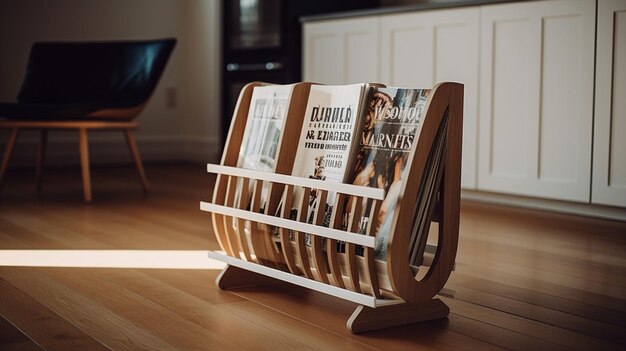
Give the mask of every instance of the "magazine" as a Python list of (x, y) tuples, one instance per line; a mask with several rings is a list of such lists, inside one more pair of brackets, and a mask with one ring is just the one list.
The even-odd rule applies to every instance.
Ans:
[[(247, 122), (245, 127), (240, 151), (237, 166), (242, 168), (270, 172), (275, 171), (277, 153), (285, 121), (293, 85), (269, 85), (254, 87), (251, 99)], [(267, 196), (267, 187), (263, 187), (261, 199), (262, 210)]]
[[(303, 125), (296, 153), (292, 175), (334, 182), (344, 182), (351, 164), (351, 151), (357, 144), (356, 132), (359, 125), (360, 117), (369, 87), (366, 83), (340, 86), (328, 86), (320, 85), (311, 87)], [(325, 204), (320, 204), (324, 209), (324, 216), (322, 225), (329, 226), (334, 200), (334, 194), (329, 193)], [(314, 188), (310, 193), (308, 201), (308, 212), (305, 218), (308, 223), (313, 223), (313, 211), (317, 206), (318, 196)], [(303, 189), (298, 189), (294, 195), (294, 204), (302, 203)], [(298, 219), (298, 211), (295, 207), (290, 210), (290, 218), (294, 220)], [(307, 244), (310, 244), (310, 236), (306, 236)]]
[[(376, 242), (375, 253), (377, 258), (382, 260), (386, 258), (387, 241), (392, 224), (393, 215), (398, 200), (407, 160), (411, 150), (417, 142), (421, 128), (421, 118), (431, 89), (417, 89), (389, 88), (378, 88), (373, 92), (368, 100), (368, 109), (359, 139), (359, 147), (349, 179), (352, 184), (384, 189), (385, 196), (377, 216), (376, 227), (371, 229), (376, 234)], [(359, 233), (365, 234), (368, 226), (371, 203), (367, 203), (359, 223)]]
[[(294, 85), (267, 85), (263, 86), (255, 86), (252, 93), (249, 109), (238, 158), (237, 167), (260, 171), (275, 172), (276, 168), (279, 147), (286, 124), (287, 116)], [(250, 247), (258, 260), (264, 264), (273, 260), (272, 255), (267, 252), (264, 236), (260, 233), (252, 234), (253, 229), (248, 221), (243, 221), (233, 218), (231, 226), (238, 232), (242, 242), (244, 253), (247, 251), (245, 247)], [(251, 205), (254, 183), (249, 181), (247, 192), (241, 192), (242, 183), (240, 179), (236, 187), (235, 203), (245, 204), (245, 209), (250, 209)], [(257, 212), (264, 213), (269, 194), (269, 184), (265, 184), (261, 189), (260, 206)], [(247, 198), (242, 199), (243, 194), (247, 194)]]

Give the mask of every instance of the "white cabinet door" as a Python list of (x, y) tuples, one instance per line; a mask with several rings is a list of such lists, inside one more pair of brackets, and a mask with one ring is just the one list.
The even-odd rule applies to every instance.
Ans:
[(380, 44), (381, 48), (382, 82), (388, 85), (410, 87), (429, 87), (438, 82), (447, 81), (464, 83), (464, 114), (463, 137), (462, 188), (474, 189), (476, 185), (476, 170), (478, 89), (479, 7), (470, 8), (441, 10), (382, 16)]
[(478, 172), (478, 189), (483, 190), (582, 202), (590, 202), (590, 191), (593, 103), (595, 20), (595, 0), (556, 0), (486, 6), (481, 7), (481, 64)]
[(596, 76), (595, 118), (592, 199), (592, 203), (619, 206), (626, 206), (626, 0), (599, 0), (598, 5)]
[(366, 82), (379, 82), (378, 63), (378, 38), (379, 26), (377, 17), (362, 18), (319, 21), (304, 24), (303, 35), (303, 65), (304, 69), (303, 76), (305, 81), (327, 84), (348, 84)]

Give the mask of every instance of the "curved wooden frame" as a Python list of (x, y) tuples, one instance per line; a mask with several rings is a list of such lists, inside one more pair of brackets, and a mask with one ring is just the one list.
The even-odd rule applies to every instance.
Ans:
[[(443, 288), (454, 266), (458, 242), (460, 203), (460, 192), (463, 102), (463, 85), (454, 83), (442, 83), (435, 86), (431, 93), (417, 147), (412, 151), (407, 166), (407, 179), (403, 182), (401, 192), (403, 198), (394, 214), (393, 230), (389, 240), (387, 265), (388, 273), (393, 290), (408, 301), (421, 301), (432, 298)], [(440, 191), (440, 202), (439, 207), (443, 210), (436, 217), (441, 218), (439, 225), (439, 242), (445, 244), (439, 245), (430, 269), (422, 280), (416, 281), (408, 265), (408, 252), (411, 223), (417, 203), (418, 189), (436, 133), (446, 113), (448, 109), (450, 121), (447, 131), (447, 145), (444, 157), (444, 172)]]
[[(223, 250), (232, 256), (257, 261), (264, 264), (287, 270), (286, 263), (276, 249), (269, 229), (256, 223), (248, 223), (231, 217), (213, 213), (213, 225), (219, 243)], [(306, 102), (312, 83), (298, 83), (294, 85), (287, 114), (298, 118), (290, 118), (285, 121), (284, 129), (279, 142), (281, 147), (277, 152), (277, 159), (275, 172), (279, 174), (290, 174), (295, 155), (289, 147), (297, 142), (302, 125)], [(250, 101), (254, 87), (269, 84), (261, 82), (250, 82), (243, 87), (237, 102), (220, 164), (227, 166), (236, 166), (250, 107)], [(238, 197), (243, 200), (251, 197), (252, 211), (259, 212), (261, 205), (262, 182), (249, 183), (246, 179), (244, 184), (239, 183), (236, 178), (218, 175), (216, 181), (213, 196), (213, 203), (222, 205), (235, 206), (240, 209), (248, 206), (248, 201), (240, 201), (235, 205), (237, 191), (244, 191)], [(270, 184), (265, 209), (265, 214), (273, 214), (277, 213), (283, 190), (283, 184)], [(252, 251), (244, 245), (247, 240), (246, 230), (250, 231)], [(251, 195), (247, 193), (249, 184), (253, 185), (254, 190)]]
[[(232, 167), (208, 166), (208, 171), (218, 174), (213, 203), (201, 203), (201, 209), (213, 213), (215, 232), (221, 246), (230, 258), (211, 253), (210, 256), (226, 261), (229, 265), (217, 280), (220, 287), (247, 285), (249, 281), (242, 269), (290, 282), (361, 304), (348, 321), (348, 328), (355, 333), (375, 329), (444, 317), (448, 315), (449, 309), (440, 299), (432, 299), (442, 290), (454, 266), (458, 242), (460, 199), (463, 85), (455, 83), (440, 83), (432, 89), (422, 123), (417, 146), (410, 155), (407, 167), (407, 176), (402, 185), (402, 198), (398, 201), (388, 242), (386, 263), (374, 258), (374, 238), (372, 232), (382, 198), (381, 194), (372, 193), (373, 189), (276, 174), (243, 170)], [(445, 130), (446, 144), (443, 160), (443, 177), (438, 192), (439, 202), (431, 219), (439, 222), (439, 241), (427, 272), (419, 281), (409, 265), (409, 241), (419, 195), (419, 188), (429, 156), (439, 128), (446, 115), (449, 119)], [(322, 198), (330, 192), (337, 192), (330, 228), (321, 227), (322, 212), (320, 208), (315, 208), (313, 225), (306, 223), (303, 217), (291, 221), (284, 207), (279, 217), (274, 216), (274, 212), (258, 213), (258, 195), (260, 187), (265, 181), (281, 191), (270, 195), (282, 197), (283, 204), (304, 208), (305, 203), (293, 204), (293, 190), (299, 186), (306, 192), (315, 189)], [(256, 245), (252, 245), (258, 260), (252, 259), (239, 241), (239, 246), (224, 245), (241, 237), (225, 229), (217, 219), (231, 216), (243, 223), (248, 221), (259, 228), (279, 227), (281, 252), (272, 249), (270, 229), (257, 235), (264, 248), (272, 251), (273, 256), (259, 257)], [(240, 115), (249, 108), (252, 85), (243, 89), (222, 160), (222, 165), (233, 165), (227, 155), (239, 149), (245, 123)], [(228, 196), (242, 183), (255, 185), (252, 210), (234, 204)], [(370, 222), (365, 236), (357, 234), (357, 224), (364, 202), (371, 202)], [(283, 150), (292, 148), (298, 140), (291, 140), (281, 146)], [(342, 215), (348, 213), (348, 229), (342, 229)], [(336, 248), (337, 242), (345, 242), (345, 253), (340, 253)], [(351, 208), (344, 209), (346, 197), (354, 197)], [(311, 247), (304, 244), (304, 233), (311, 235)], [(357, 245), (364, 247), (363, 256), (355, 254)], [(307, 105), (300, 100), (296, 105)]]

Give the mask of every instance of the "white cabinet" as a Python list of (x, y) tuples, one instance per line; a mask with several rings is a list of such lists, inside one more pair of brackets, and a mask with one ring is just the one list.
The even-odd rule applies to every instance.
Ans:
[(479, 9), (475, 7), (464, 9), (420, 12), (352, 19), (332, 20), (306, 23), (304, 27), (304, 80), (327, 84), (344, 84), (362, 82), (380, 82), (392, 86), (415, 87), (429, 87), (440, 81), (455, 81), (465, 84), (462, 187), (474, 189), (476, 185), (476, 140), (478, 96), (478, 29)]
[(480, 100), (478, 170), (478, 189), (513, 194), (582, 202), (589, 202), (590, 195), (593, 112), (595, 21), (595, 1), (583, 0), (554, 0), (487, 6), (481, 7)]
[(457, 81), (465, 84), (462, 188), (541, 198), (626, 207), (626, 0), (544, 0), (378, 15), (355, 18), (307, 22), (304, 27), (304, 75), (306, 80), (329, 84), (341, 84), (361, 82), (380, 82), (388, 85), (415, 87), (431, 86), (439, 81)]
[(597, 32), (595, 118), (592, 199), (592, 203), (626, 207), (626, 0), (599, 0), (598, 5), (598, 23)]
[(380, 82), (379, 76), (378, 45), (378, 17), (366, 17), (353, 19), (329, 20), (306, 23), (303, 30), (303, 42), (304, 80), (314, 82), (326, 84), (345, 84), (365, 82)]
[(383, 83), (393, 86), (416, 87), (430, 87), (438, 82), (447, 81), (464, 83), (463, 157), (462, 164), (462, 187), (472, 189), (476, 188), (476, 159), (478, 92), (479, 7), (470, 8), (417, 12), (412, 13), (381, 16), (380, 25), (381, 78)]

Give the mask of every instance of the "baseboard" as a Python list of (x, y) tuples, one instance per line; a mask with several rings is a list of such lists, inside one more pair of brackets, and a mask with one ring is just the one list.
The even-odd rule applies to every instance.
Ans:
[[(150, 136), (136, 135), (136, 143), (144, 163), (186, 161), (205, 163), (218, 161), (221, 148), (217, 138), (200, 138), (181, 136)], [(90, 133), (89, 140), (90, 165), (128, 164), (133, 163), (122, 133)], [(68, 132), (50, 133), (46, 156), (46, 165), (52, 167), (79, 166), (78, 139), (75, 133)], [(19, 138), (9, 163), (10, 169), (31, 168), (35, 167), (38, 144), (37, 134), (24, 132)], [(4, 151), (7, 142), (3, 140), (0, 150)]]
[(461, 197), (464, 200), (500, 205), (547, 211), (559, 213), (598, 218), (626, 222), (626, 209), (617, 207), (589, 204), (583, 204), (570, 202), (527, 197), (503, 194), (470, 190), (462, 190)]

